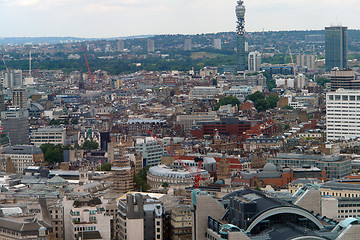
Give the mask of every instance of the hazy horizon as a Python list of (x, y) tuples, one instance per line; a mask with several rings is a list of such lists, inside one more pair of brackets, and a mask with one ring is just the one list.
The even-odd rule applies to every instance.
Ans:
[[(100, 2), (93, 0), (77, 0), (76, 2), (68, 0), (0, 0), (0, 18), (1, 24), (0, 37), (61, 37), (66, 36), (80, 38), (108, 38), (127, 37), (140, 35), (189, 34), (214, 33), (235, 31), (236, 21), (235, 12), (236, 0), (153, 0), (142, 1), (138, 0), (105, 0)], [(294, 0), (290, 1), (284, 0), (245, 0), (246, 14), (246, 32), (274, 31), (291, 31), (322, 30), (325, 26), (336, 25), (342, 25), (347, 26), (351, 29), (360, 29), (360, 23), (357, 15), (360, 9), (360, 1), (356, 0)]]

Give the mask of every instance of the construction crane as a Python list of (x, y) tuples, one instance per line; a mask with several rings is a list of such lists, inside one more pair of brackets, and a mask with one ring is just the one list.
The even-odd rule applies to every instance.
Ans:
[(85, 53), (83, 54), (85, 59), (89, 74), (91, 78), (91, 89), (93, 89), (94, 78), (94, 74), (92, 74), (87, 60)]
[(6, 69), (7, 72), (9, 69), (6, 64), (4, 57), (5, 56), (2, 56), (2, 60)]
[(293, 58), (292, 52), (291, 51), (290, 46), (288, 46), (289, 50), (289, 52), (292, 64), (293, 69), (294, 79), (295, 80), (296, 75), (295, 64)]
[(188, 166), (181, 161), (175, 154), (171, 152), (170, 148), (163, 143), (158, 137), (149, 130), (146, 131), (164, 148), (176, 161), (177, 161), (194, 177), (194, 188), (197, 189), (199, 188), (200, 184), (200, 180), (204, 180), (201, 176), (201, 171), (202, 161), (199, 161), (197, 167), (196, 172), (195, 172)]

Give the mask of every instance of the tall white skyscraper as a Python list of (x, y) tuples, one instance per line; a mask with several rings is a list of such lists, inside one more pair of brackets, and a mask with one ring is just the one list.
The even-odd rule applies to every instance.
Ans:
[(261, 53), (257, 51), (249, 53), (248, 58), (248, 70), (251, 72), (259, 71), (260, 70), (261, 62)]
[(20, 87), (23, 83), (23, 81), (22, 70), (9, 70), (5, 73), (4, 86), (4, 87), (9, 88)]
[(355, 138), (360, 136), (360, 118), (358, 117), (360, 114), (360, 91), (352, 90), (339, 89), (335, 91), (327, 93), (326, 100), (326, 121), (327, 141), (335, 140)]
[(189, 37), (189, 39), (185, 39), (184, 46), (184, 50), (187, 51), (191, 51), (192, 49), (192, 41)]
[(216, 49), (221, 50), (222, 46), (222, 40), (220, 39), (214, 39), (214, 49)]
[(155, 44), (154, 40), (150, 39), (147, 39), (147, 51), (150, 52), (154, 52), (155, 50)]
[(124, 51), (124, 41), (119, 39), (117, 42), (117, 50), (121, 52), (122, 51)]
[(300, 54), (296, 56), (296, 65), (300, 67), (307, 67), (308, 70), (314, 70), (315, 68), (315, 62), (316, 56), (313, 54)]

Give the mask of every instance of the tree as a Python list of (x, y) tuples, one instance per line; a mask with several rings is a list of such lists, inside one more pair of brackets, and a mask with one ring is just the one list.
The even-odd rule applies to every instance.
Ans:
[(284, 109), (291, 110), (295, 109), (294, 108), (288, 105), (287, 105), (282, 108)]
[(245, 98), (245, 102), (246, 100), (250, 100), (255, 103), (257, 100), (261, 99), (265, 99), (265, 97), (263, 93), (258, 91), (254, 93), (249, 95)]
[(169, 183), (168, 182), (164, 182), (162, 185), (163, 188), (168, 188), (169, 187)]
[(60, 125), (61, 123), (61, 121), (60, 120), (52, 119), (51, 120), (49, 123), (49, 125)]
[(272, 79), (268, 80), (266, 82), (268, 90), (271, 91), (272, 89), (277, 87), (276, 82)]
[(284, 127), (284, 130), (289, 130), (290, 129), (290, 125), (288, 124), (287, 123)]
[(175, 91), (176, 90), (172, 89), (170, 91), (170, 95), (172, 98), (175, 94)]
[(281, 99), (276, 95), (271, 94), (271, 95), (268, 96), (267, 101), (269, 102), (270, 108), (274, 108), (277, 107), (277, 102)]
[(75, 125), (78, 124), (78, 120), (79, 119), (75, 118), (71, 120), (71, 123)]
[(111, 165), (112, 167), (111, 163), (102, 163), (100, 167), (97, 168), (98, 171), (111, 171)]
[(213, 81), (212, 82), (213, 86), (217, 86), (217, 79), (215, 78), (211, 80)]
[(147, 173), (149, 169), (149, 166), (146, 166), (140, 170), (139, 173), (134, 176), (134, 181), (137, 189), (142, 191), (146, 191), (150, 189), (150, 185), (147, 182)]
[(42, 151), (43, 152), (45, 161), (51, 164), (58, 163), (63, 161), (63, 146), (59, 144), (57, 145), (56, 145), (48, 143), (40, 146), (40, 148)]
[(217, 110), (221, 107), (220, 106), (231, 104), (233, 106), (240, 105), (240, 102), (236, 97), (232, 96), (225, 96), (227, 97), (220, 98), (220, 99), (216, 106), (215, 105), (215, 110)]
[(323, 86), (327, 83), (330, 82), (330, 79), (324, 78), (325, 77), (320, 77), (316, 79), (316, 81), (319, 85)]
[(259, 99), (255, 101), (254, 105), (257, 110), (257, 111), (261, 112), (262, 111), (267, 111), (265, 110), (269, 109), (270, 105), (268, 101), (264, 99)]
[(97, 149), (99, 148), (99, 144), (97, 142), (90, 140), (92, 141), (88, 140), (85, 140), (83, 146), (82, 144), (82, 149), (87, 150), (92, 150)]

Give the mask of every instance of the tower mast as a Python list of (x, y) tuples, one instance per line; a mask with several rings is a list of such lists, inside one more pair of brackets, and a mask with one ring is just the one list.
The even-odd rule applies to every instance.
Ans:
[(245, 6), (242, 4), (245, 3), (241, 0), (238, 0), (235, 12), (236, 12), (237, 22), (236, 32), (237, 40), (237, 70), (240, 71), (245, 71), (247, 66), (245, 52), (245, 11), (246, 13)]

